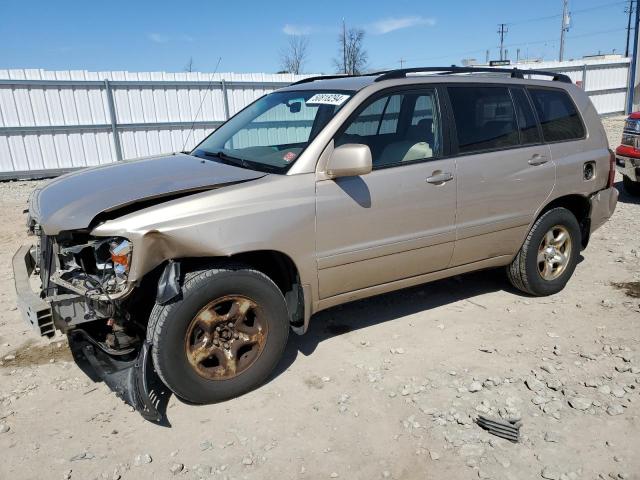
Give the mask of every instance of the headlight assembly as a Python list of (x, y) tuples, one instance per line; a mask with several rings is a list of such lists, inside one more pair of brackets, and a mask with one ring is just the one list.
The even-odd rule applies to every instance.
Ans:
[(82, 244), (67, 240), (58, 251), (61, 269), (53, 274), (51, 278), (53, 282), (70, 290), (90, 296), (112, 296), (122, 293), (128, 289), (128, 277), (131, 263), (132, 247), (130, 240), (120, 237), (98, 238), (93, 237), (85, 240)]
[(110, 248), (109, 250), (114, 273), (118, 280), (125, 281), (126, 282), (130, 266), (131, 254), (131, 245), (129, 241), (125, 239), (116, 239), (110, 243)]

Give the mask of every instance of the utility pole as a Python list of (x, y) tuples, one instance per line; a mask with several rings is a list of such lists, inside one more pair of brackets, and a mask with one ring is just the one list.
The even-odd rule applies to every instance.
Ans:
[(347, 61), (346, 40), (346, 26), (344, 18), (342, 19), (343, 27), (343, 39), (342, 37), (343, 43), (343, 56), (344, 74), (347, 74)]
[(402, 58), (400, 58), (399, 63), (400, 65), (400, 69), (402, 69), (404, 65), (405, 60)]
[(626, 29), (627, 31), (626, 40), (625, 57), (629, 58), (630, 37), (630, 33), (632, 29), (631, 25), (632, 19), (632, 15), (634, 11), (634, 5), (633, 7), (634, 0), (629, 0), (629, 3), (625, 11), (628, 15), (628, 23)]
[(520, 59), (520, 50), (521, 52), (520, 48), (517, 48), (516, 53), (516, 63), (519, 63)]
[(499, 26), (498, 34), (500, 35), (500, 60), (504, 60), (504, 37), (508, 31), (507, 26), (507, 24), (501, 23)]
[(638, 35), (638, 27), (640, 24), (640, 0), (636, 0), (635, 11), (635, 16), (634, 27), (635, 31), (634, 35), (633, 52), (630, 68), (629, 83), (627, 95), (627, 113), (631, 113), (633, 111), (634, 103), (634, 98), (636, 78), (636, 71), (638, 63), (637, 61), (639, 40)]
[(490, 51), (488, 48), (486, 51), (485, 64), (488, 65), (489, 65), (490, 59)]
[(561, 28), (560, 44), (559, 57), (559, 61), (563, 61), (564, 54), (565, 40), (565, 34), (569, 29), (570, 19), (568, 9), (568, 0), (563, 0), (563, 10)]

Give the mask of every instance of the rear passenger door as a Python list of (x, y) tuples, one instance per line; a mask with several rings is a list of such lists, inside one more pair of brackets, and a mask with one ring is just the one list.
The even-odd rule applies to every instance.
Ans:
[(455, 246), (451, 266), (461, 265), (504, 255), (513, 255), (519, 248), (535, 214), (553, 190), (555, 182), (555, 168), (548, 146), (543, 143), (541, 132), (528, 96), (523, 88), (505, 85), (462, 84), (450, 85), (447, 89), (455, 129), (454, 148), (457, 152), (458, 197)]

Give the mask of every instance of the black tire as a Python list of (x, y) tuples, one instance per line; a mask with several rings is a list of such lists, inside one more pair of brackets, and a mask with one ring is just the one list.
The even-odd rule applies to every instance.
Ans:
[[(287, 309), (283, 295), (274, 282), (261, 272), (241, 265), (226, 265), (190, 272), (185, 275), (180, 298), (165, 305), (155, 305), (151, 313), (146, 337), (152, 344), (152, 358), (157, 372), (165, 384), (178, 396), (188, 401), (200, 404), (217, 402), (241, 395), (261, 385), (277, 365), (283, 353), (288, 338), (289, 326)], [(266, 322), (267, 330), (266, 339), (256, 359), (243, 371), (229, 379), (209, 379), (198, 373), (188, 358), (185, 345), (192, 321), (213, 300), (235, 295), (240, 295), (251, 299), (260, 309), (261, 322)]]
[(640, 196), (640, 182), (633, 181), (629, 176), (623, 175), (623, 185), (626, 192), (627, 193), (632, 196)]
[[(507, 276), (514, 287), (526, 293), (536, 296), (545, 296), (557, 293), (563, 289), (575, 270), (581, 246), (581, 232), (578, 222), (573, 214), (565, 208), (553, 208), (539, 217), (532, 227), (522, 247), (512, 262), (507, 268)], [(539, 248), (546, 234), (556, 226), (560, 226), (568, 231), (571, 250), (567, 256), (568, 260), (562, 271), (557, 278), (550, 280), (544, 279), (539, 269), (538, 258)]]

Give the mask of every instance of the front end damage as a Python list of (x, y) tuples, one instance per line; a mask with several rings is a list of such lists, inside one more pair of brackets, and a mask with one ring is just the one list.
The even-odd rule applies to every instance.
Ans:
[(28, 226), (36, 241), (34, 245), (25, 245), (13, 257), (14, 276), (19, 308), (28, 324), (43, 336), (52, 337), (57, 329), (67, 335), (74, 358), (80, 367), (95, 381), (103, 381), (125, 401), (141, 413), (148, 420), (160, 423), (164, 420), (159, 410), (166, 395), (165, 388), (154, 373), (150, 355), (151, 345), (145, 340), (148, 315), (152, 303), (148, 299), (156, 293), (132, 285), (128, 278), (133, 246), (128, 240), (120, 237), (96, 238), (83, 231), (62, 232), (54, 236), (45, 236), (36, 224)]

